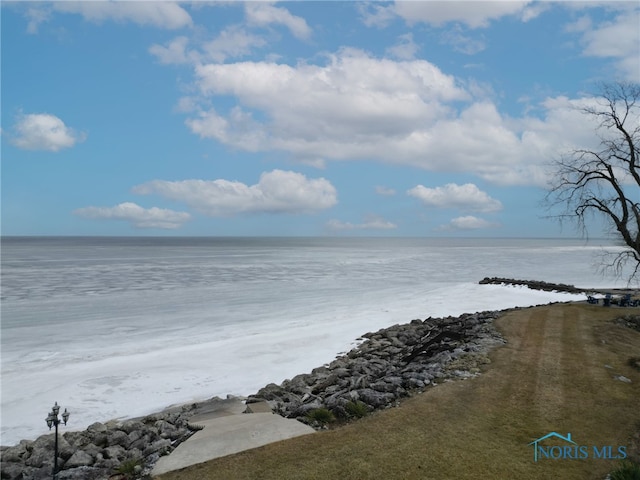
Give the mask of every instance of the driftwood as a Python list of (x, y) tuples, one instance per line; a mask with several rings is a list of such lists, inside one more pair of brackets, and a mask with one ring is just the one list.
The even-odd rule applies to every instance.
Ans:
[(445, 340), (454, 341), (459, 341), (464, 340), (465, 336), (464, 334), (456, 331), (446, 330), (441, 332), (432, 338), (428, 335), (422, 338), (418, 344), (413, 347), (411, 353), (403, 357), (403, 361), (408, 364), (418, 357), (423, 356), (431, 357), (443, 351), (453, 350), (458, 345), (445, 342)]

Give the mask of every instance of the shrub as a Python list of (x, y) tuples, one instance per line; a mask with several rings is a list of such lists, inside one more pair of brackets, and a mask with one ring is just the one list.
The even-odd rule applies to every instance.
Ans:
[(136, 458), (132, 458), (124, 461), (120, 464), (116, 470), (116, 473), (123, 475), (127, 479), (132, 479), (136, 478), (142, 471), (142, 461)]
[(617, 469), (611, 472), (610, 477), (611, 480), (640, 480), (640, 464), (626, 460), (624, 460)]
[(325, 425), (335, 420), (335, 416), (331, 411), (326, 408), (318, 408), (311, 411), (307, 413), (307, 417), (311, 420), (320, 424)]
[(359, 418), (366, 416), (369, 412), (367, 405), (363, 402), (358, 400), (356, 401), (351, 401), (345, 405), (345, 410), (350, 417)]

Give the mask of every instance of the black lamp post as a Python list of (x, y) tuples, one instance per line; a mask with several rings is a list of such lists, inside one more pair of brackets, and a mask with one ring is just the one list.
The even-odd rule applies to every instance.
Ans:
[[(54, 406), (46, 419), (46, 422), (50, 430), (52, 426), (55, 426), (55, 433), (54, 456), (54, 465), (52, 474), (54, 479), (56, 478), (58, 471), (58, 426), (61, 421), (58, 416), (60, 408), (56, 401)], [(70, 414), (66, 408), (62, 414), (62, 421), (66, 426)]]

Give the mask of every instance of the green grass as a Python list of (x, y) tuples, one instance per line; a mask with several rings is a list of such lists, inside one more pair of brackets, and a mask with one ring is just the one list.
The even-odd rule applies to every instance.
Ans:
[(620, 466), (611, 472), (611, 480), (640, 480), (640, 465), (636, 463), (629, 461), (623, 461)]
[(307, 417), (312, 423), (316, 423), (322, 426), (324, 426), (335, 421), (335, 416), (331, 411), (326, 408), (318, 408), (311, 411), (307, 413)]
[[(476, 378), (445, 383), (403, 401), (399, 407), (372, 413), (359, 420), (321, 432), (272, 444), (163, 475), (161, 480), (248, 479), (317, 479), (338, 478), (347, 480), (386, 479), (517, 479), (525, 480), (559, 478), (581, 480), (601, 480), (618, 465), (616, 461), (599, 459), (533, 461), (533, 449), (528, 443), (549, 432), (570, 433), (577, 443), (592, 445), (628, 445), (640, 416), (640, 373), (626, 362), (640, 351), (640, 333), (610, 321), (620, 312), (615, 306), (609, 310), (597, 305), (569, 304), (515, 310), (498, 319), (496, 324), (509, 343), (493, 351), (482, 375)], [(616, 374), (631, 379), (629, 384), (615, 379)]]
[(365, 417), (369, 412), (369, 407), (363, 402), (358, 400), (356, 401), (352, 401), (348, 402), (345, 406), (345, 410), (349, 416), (349, 417), (359, 419)]

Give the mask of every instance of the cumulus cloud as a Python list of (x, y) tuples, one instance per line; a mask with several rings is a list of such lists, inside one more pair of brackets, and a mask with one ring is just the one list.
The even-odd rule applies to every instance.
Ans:
[[(267, 62), (248, 62), (197, 65), (195, 69), (197, 87), (201, 96), (200, 105), (185, 122), (192, 132), (242, 150), (251, 151), (281, 151), (289, 153), (295, 160), (312, 165), (322, 165), (325, 161), (365, 159), (412, 166), (432, 171), (467, 172), (497, 184), (510, 185), (527, 184), (544, 185), (547, 177), (541, 164), (557, 153), (558, 139), (564, 144), (572, 140), (571, 134), (585, 127), (574, 112), (575, 124), (556, 123), (555, 107), (541, 106), (542, 112), (537, 117), (517, 119), (502, 116), (492, 102), (486, 99), (471, 101), (476, 91), (471, 84), (467, 91), (456, 79), (425, 60), (398, 61), (376, 58), (360, 50), (344, 49), (328, 57), (325, 65), (298, 64), (294, 66)], [(237, 104), (224, 113), (205, 104), (218, 97), (236, 97)]]
[(440, 230), (471, 230), (489, 228), (494, 228), (499, 226), (498, 224), (492, 223), (484, 219), (473, 216), (462, 216), (452, 219), (450, 223), (441, 227), (440, 226)]
[(158, 2), (136, 1), (114, 1), (73, 1), (53, 2), (53, 8), (61, 12), (79, 14), (86, 20), (99, 23), (109, 20), (120, 22), (131, 22), (141, 25), (148, 25), (161, 28), (176, 29), (192, 25), (192, 19), (188, 12), (177, 3), (168, 1)]
[(38, 113), (34, 114), (20, 114), (13, 128), (14, 133), (10, 140), (17, 148), (29, 150), (39, 150), (52, 151), (56, 152), (65, 148), (69, 148), (85, 139), (85, 135), (77, 132), (71, 128), (67, 127), (61, 119), (54, 115), (43, 113)]
[(246, 31), (243, 27), (234, 25), (222, 30), (217, 37), (210, 41), (203, 43), (202, 48), (204, 60), (212, 60), (216, 62), (222, 62), (228, 58), (235, 58), (244, 56), (250, 54), (254, 49), (266, 46), (266, 40), (259, 36)]
[(380, 28), (386, 27), (396, 16), (395, 10), (393, 5), (381, 5), (374, 2), (359, 2), (355, 4), (360, 15), (360, 19), (366, 26), (370, 27), (374, 26)]
[(237, 58), (251, 54), (255, 48), (264, 47), (267, 43), (265, 39), (258, 35), (252, 34), (239, 25), (232, 25), (219, 32), (215, 38), (195, 44), (189, 48), (189, 38), (182, 36), (177, 37), (163, 45), (153, 44), (148, 51), (153, 55), (163, 64), (197, 64), (209, 61), (219, 63), (231, 58)]
[[(323, 158), (334, 159), (396, 157), (406, 163), (421, 163), (415, 158), (426, 139), (419, 130), (454, 116), (454, 112), (445, 102), (469, 99), (468, 93), (458, 85), (453, 77), (442, 73), (436, 66), (424, 60), (396, 61), (374, 58), (359, 50), (346, 49), (328, 57), (327, 65), (313, 65), (302, 63), (296, 66), (263, 62), (242, 62), (231, 64), (212, 64), (195, 66), (197, 84), (203, 97), (235, 96), (239, 103), (225, 115), (213, 109), (203, 109), (198, 115), (187, 120), (187, 124), (194, 133), (243, 149), (278, 150), (288, 151), (301, 160)], [(407, 162), (405, 157), (411, 157), (413, 162)]]
[(440, 187), (429, 188), (419, 185), (407, 191), (407, 194), (419, 199), (424, 204), (431, 207), (446, 208), (456, 208), (469, 211), (486, 212), (494, 212), (499, 211), (503, 208), (501, 202), (492, 198), (485, 192), (480, 190), (476, 185), (469, 183), (462, 185), (450, 183)]
[(329, 230), (336, 231), (370, 230), (388, 230), (397, 228), (397, 225), (382, 218), (377, 216), (368, 216), (363, 223), (356, 224), (349, 222), (345, 222), (333, 219), (327, 222), (326, 226)]
[(276, 7), (267, 2), (247, 2), (245, 5), (245, 15), (248, 23), (253, 25), (266, 26), (273, 24), (281, 24), (288, 28), (293, 35), (300, 39), (306, 39), (310, 37), (311, 33), (311, 29), (303, 18), (293, 15), (286, 9), (282, 7)]
[[(195, 66), (196, 93), (190, 97), (188, 117), (184, 122), (193, 133), (241, 150), (253, 152), (275, 151), (288, 153), (293, 160), (310, 165), (321, 165), (334, 160), (366, 160), (415, 167), (431, 171), (470, 173), (492, 183), (502, 185), (546, 185), (548, 177), (544, 165), (565, 148), (581, 148), (594, 139), (593, 130), (574, 105), (587, 100), (546, 101), (534, 106), (522, 117), (513, 117), (500, 113), (488, 94), (472, 82), (461, 83), (426, 60), (396, 60), (376, 57), (357, 49), (343, 49), (327, 56), (323, 64), (300, 63), (292, 65), (269, 62), (243, 62), (219, 64), (200, 64)], [(224, 107), (216, 103), (216, 98), (235, 99), (235, 103)]]
[(165, 64), (180, 64), (187, 63), (195, 59), (192, 53), (189, 53), (185, 50), (189, 41), (187, 37), (183, 36), (179, 36), (164, 45), (153, 44), (149, 49), (149, 53), (157, 57), (160, 63)]
[(185, 212), (179, 212), (155, 207), (146, 209), (134, 203), (126, 202), (112, 207), (97, 207), (93, 206), (77, 209), (73, 213), (84, 218), (97, 219), (122, 220), (130, 222), (134, 226), (138, 228), (152, 228), (173, 229), (177, 228), (190, 219), (190, 215)]
[(528, 1), (490, 2), (468, 1), (458, 1), (454, 2), (440, 1), (419, 2), (413, 1), (397, 1), (392, 4), (378, 5), (374, 2), (361, 3), (358, 8), (362, 22), (367, 26), (384, 28), (394, 19), (398, 17), (403, 19), (410, 25), (417, 23), (424, 23), (434, 26), (442, 26), (449, 23), (457, 23), (464, 24), (471, 28), (489, 27), (490, 22), (506, 16), (514, 16), (525, 22), (537, 17), (547, 7), (534, 5)]
[(169, 199), (182, 202), (209, 216), (220, 217), (242, 214), (271, 213), (310, 213), (329, 208), (337, 204), (337, 192), (331, 183), (324, 178), (310, 179), (299, 173), (288, 171), (275, 170), (262, 174), (258, 183), (250, 186), (240, 182), (220, 179), (210, 181), (200, 180), (167, 181), (155, 180), (134, 187), (133, 192), (137, 194), (157, 194)]
[(450, 22), (456, 22), (465, 24), (471, 28), (487, 27), (491, 21), (507, 16), (517, 16), (524, 21), (528, 21), (536, 15), (536, 11), (526, 7), (531, 2), (525, 1), (491, 2), (467, 1), (461, 2), (431, 1), (427, 2), (399, 1), (392, 6), (396, 14), (403, 18), (407, 23), (412, 24), (420, 22), (435, 26), (441, 26)]
[(163, 45), (153, 44), (148, 51), (164, 64), (181, 64), (190, 63), (195, 65), (207, 62), (221, 63), (231, 58), (240, 58), (251, 54), (257, 49), (267, 46), (267, 40), (261, 35), (251, 31), (251, 27), (266, 27), (272, 25), (283, 25), (288, 28), (295, 37), (302, 39), (308, 39), (312, 32), (304, 19), (293, 15), (286, 9), (282, 7), (276, 7), (267, 2), (248, 2), (244, 4), (246, 24), (230, 25), (218, 32), (214, 38), (208, 39), (199, 39), (190, 43), (186, 37), (180, 36)]
[(626, 11), (618, 15), (611, 21), (600, 24), (593, 24), (588, 18), (584, 17), (568, 27), (568, 31), (577, 31), (581, 33), (581, 42), (583, 46), (583, 54), (590, 57), (613, 58), (617, 69), (623, 77), (631, 81), (638, 81), (640, 73), (640, 46), (638, 30), (640, 23), (640, 7), (632, 10)]

